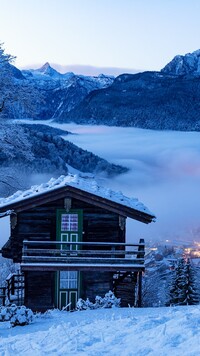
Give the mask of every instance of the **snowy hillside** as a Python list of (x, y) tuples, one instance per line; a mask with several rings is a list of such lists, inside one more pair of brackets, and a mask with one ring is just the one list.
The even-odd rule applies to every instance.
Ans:
[[(60, 136), (61, 134), (66, 138), (69, 132), (44, 125), (36, 124), (32, 125), (28, 124), (18, 125), (7, 123), (6, 127), (0, 124), (0, 138), (3, 138), (0, 142), (1, 151), (0, 160), (1, 165), (0, 182), (0, 195), (9, 195), (18, 189), (28, 188), (32, 183), (30, 183), (31, 176), (38, 174), (44, 174), (49, 176), (42, 176), (45, 180), (53, 176), (57, 177), (62, 174), (67, 174), (69, 166), (81, 172), (97, 174), (104, 172), (104, 175), (113, 176), (118, 174), (127, 172), (128, 169), (119, 165), (113, 164), (102, 158), (77, 146)], [(29, 152), (27, 160), (25, 154)]]
[(38, 315), (32, 324), (23, 327), (19, 326), (11, 329), (8, 322), (0, 323), (0, 355), (17, 356), (40, 356), (48, 354), (50, 356), (68, 355), (91, 356), (100, 356), (104, 355), (115, 356), (123, 355), (126, 356), (181, 356), (198, 356), (200, 348), (200, 306), (186, 306), (184, 307), (152, 308), (135, 309), (133, 308), (122, 308), (90, 310), (72, 313), (61, 311), (50, 311), (43, 315)]

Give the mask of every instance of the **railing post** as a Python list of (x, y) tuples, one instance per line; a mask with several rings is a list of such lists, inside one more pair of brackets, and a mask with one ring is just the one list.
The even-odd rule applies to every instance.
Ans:
[(10, 302), (10, 279), (8, 279), (6, 280), (7, 286), (6, 285), (7, 292), (7, 297)]
[(139, 271), (138, 274), (138, 307), (141, 307), (142, 305), (142, 271)]
[[(139, 244), (140, 244), (144, 244), (141, 246), (139, 245), (138, 247), (138, 252), (144, 252), (145, 250), (145, 248), (144, 243), (145, 243), (143, 238), (142, 237), (139, 241)], [(141, 254), (139, 254), (138, 253), (137, 258), (140, 258)]]
[(27, 251), (28, 247), (27, 244), (28, 240), (23, 240), (23, 248), (22, 252), (23, 256), (26, 256), (27, 255)]
[(5, 306), (6, 298), (6, 287), (3, 287), (3, 301), (2, 299), (3, 306)]
[(6, 287), (0, 287), (1, 292), (0, 295), (0, 299), (2, 299), (2, 305), (5, 306), (6, 296)]
[(15, 289), (15, 274), (13, 274), (11, 278), (11, 294), (14, 295)]
[[(139, 271), (138, 274), (138, 304), (137, 302), (138, 307), (141, 307), (142, 305), (142, 271)], [(144, 246), (139, 246), (138, 249), (139, 252), (144, 252), (145, 248), (145, 246), (143, 245)], [(143, 238), (139, 240), (139, 244), (144, 244), (144, 239)], [(140, 254), (138, 254), (137, 257), (140, 257)]]
[(115, 258), (115, 255), (113, 253), (115, 251), (115, 247), (113, 245), (111, 248), (112, 254), (111, 252), (111, 258)]

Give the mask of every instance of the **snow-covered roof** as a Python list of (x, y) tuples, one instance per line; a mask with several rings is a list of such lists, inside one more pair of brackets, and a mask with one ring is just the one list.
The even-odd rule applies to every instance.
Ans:
[(149, 215), (154, 217), (154, 214), (150, 212), (148, 208), (135, 198), (130, 198), (124, 195), (120, 192), (115, 192), (108, 188), (103, 187), (99, 186), (95, 180), (89, 177), (87, 178), (83, 178), (78, 175), (70, 174), (66, 176), (63, 175), (56, 179), (52, 178), (46, 183), (39, 185), (33, 185), (30, 189), (23, 191), (18, 191), (12, 195), (6, 198), (0, 198), (0, 209), (4, 208), (18, 202), (47, 193), (47, 192), (54, 191), (63, 187), (71, 187), (76, 188), (83, 191), (108, 200), (124, 206), (138, 211)]

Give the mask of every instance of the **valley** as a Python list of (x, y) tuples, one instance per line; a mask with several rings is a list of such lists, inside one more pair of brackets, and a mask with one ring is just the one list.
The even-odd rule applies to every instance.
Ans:
[(164, 240), (168, 239), (175, 240), (193, 240), (198, 239), (199, 233), (199, 213), (200, 205), (198, 196), (200, 171), (200, 159), (199, 155), (200, 149), (200, 132), (157, 131), (132, 128), (125, 128), (89, 125), (63, 124), (59, 124), (52, 121), (37, 121), (37, 123), (44, 123), (57, 128), (75, 133), (75, 135), (68, 135), (67, 139), (83, 149), (90, 151), (114, 164), (127, 167), (129, 171), (111, 178), (101, 175), (95, 175), (95, 179), (101, 184), (109, 187), (117, 191), (121, 191), (128, 196), (136, 197), (146, 205), (157, 216), (157, 222), (149, 225), (141, 224), (135, 221), (128, 219), (127, 230), (127, 236), (130, 241), (136, 240), (140, 237), (145, 238), (146, 242)]

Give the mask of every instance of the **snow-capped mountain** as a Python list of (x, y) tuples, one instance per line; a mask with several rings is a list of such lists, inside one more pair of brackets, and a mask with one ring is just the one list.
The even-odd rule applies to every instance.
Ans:
[(115, 126), (134, 127), (159, 130), (181, 130), (183, 131), (200, 130), (200, 105), (199, 101), (200, 93), (199, 77), (193, 75), (181, 76), (174, 75), (158, 72), (144, 72), (132, 75), (126, 74), (117, 77), (111, 86), (102, 90), (94, 91), (90, 93), (75, 107), (70, 112), (66, 112), (58, 119), (62, 122), (75, 122), (79, 124), (91, 124)]
[(99, 124), (119, 126), (130, 126), (149, 129), (170, 130), (200, 130), (200, 106), (199, 102), (200, 92), (199, 78), (200, 74), (200, 49), (184, 56), (177, 56), (159, 72), (147, 72), (132, 74), (123, 74), (115, 78), (110, 76), (100, 75), (95, 77), (91, 76), (76, 75), (71, 72), (62, 74), (52, 68), (48, 62), (44, 64), (41, 68), (20, 71), (13, 66), (13, 75), (18, 83), (19, 88), (22, 86), (30, 92), (34, 93), (35, 88), (37, 93), (32, 95), (36, 109), (27, 111), (23, 109), (18, 105), (12, 104), (11, 108), (13, 112), (6, 113), (8, 117), (20, 118), (27, 117), (37, 119), (54, 119), (61, 122), (75, 122), (79, 124)]
[(159, 72), (147, 72), (132, 74), (122, 74), (115, 79), (112, 85), (102, 90), (91, 92), (75, 107), (71, 111), (63, 113), (58, 120), (62, 122), (68, 122), (73, 121), (80, 124), (101, 124), (115, 126), (129, 126), (148, 129), (171, 130), (181, 130), (185, 131), (189, 130), (200, 130), (200, 106), (199, 102), (200, 92), (199, 78), (200, 74), (200, 49), (192, 53), (181, 56), (177, 56)]
[(37, 73), (39, 72), (41, 75), (46, 76), (50, 76), (51, 78), (60, 79), (62, 76), (62, 74), (58, 72), (54, 69), (52, 68), (48, 62), (46, 62), (41, 68), (34, 70), (36, 71), (31, 71)]
[(54, 118), (58, 119), (63, 113), (68, 112), (78, 105), (91, 91), (108, 87), (113, 83), (115, 77), (109, 76), (103, 75), (103, 74), (96, 77), (89, 76), (77, 75), (71, 72), (62, 74), (53, 69), (47, 61), (41, 68), (35, 69), (25, 70), (21, 70), (22, 74), (30, 85), (34, 85), (41, 91), (44, 96), (44, 103), (41, 105), (39, 113), (37, 113), (37, 118), (41, 118), (45, 119)]
[[(3, 76), (5, 75), (6, 87), (4, 84), (5, 90), (1, 87), (2, 97), (8, 97), (6, 92), (8, 91), (12, 92), (15, 98), (9, 106), (9, 102), (6, 98), (6, 104), (3, 113), (4, 117), (15, 118), (49, 119), (54, 118), (58, 119), (60, 116), (76, 107), (91, 91), (108, 87), (113, 83), (114, 77), (105, 75), (93, 76), (75, 75), (74, 73), (70, 72), (63, 74), (60, 73), (51, 67), (47, 61), (41, 68), (20, 71), (19, 69), (12, 65), (8, 64), (8, 69), (5, 73), (1, 72), (2, 80), (4, 81)], [(29, 101), (30, 105), (23, 105), (26, 99), (24, 93), (29, 94)], [(17, 98), (14, 93), (18, 93)]]
[(200, 75), (200, 49), (190, 53), (185, 54), (187, 55), (178, 55), (173, 58), (172, 61), (167, 64), (161, 71), (163, 73), (177, 75)]

